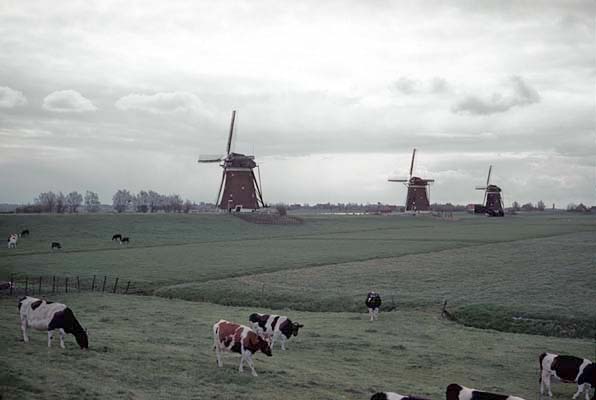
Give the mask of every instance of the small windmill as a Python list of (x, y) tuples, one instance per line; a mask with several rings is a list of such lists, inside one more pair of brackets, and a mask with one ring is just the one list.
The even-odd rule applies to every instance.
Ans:
[(485, 190), (484, 195), (483, 206), (479, 211), (488, 215), (489, 216), (497, 216), (501, 217), (504, 216), (503, 203), (501, 192), (502, 192), (501, 188), (496, 185), (490, 184), (490, 181), (492, 169), (492, 164), (489, 168), (486, 184), (484, 187), (476, 187), (475, 190)]
[(388, 181), (393, 182), (399, 182), (403, 183), (407, 186), (406, 211), (419, 212), (426, 212), (430, 211), (430, 204), (429, 200), (430, 190), (430, 183), (434, 183), (434, 179), (424, 179), (419, 177), (413, 176), (414, 162), (415, 160), (416, 148), (413, 151), (409, 175), (409, 179), (401, 179), (389, 178)]
[(232, 144), (236, 115), (236, 111), (233, 110), (225, 155), (218, 156), (204, 155), (199, 155), (198, 163), (219, 163), (223, 170), (221, 181), (217, 195), (216, 204), (219, 209), (231, 211), (253, 210), (265, 206), (260, 186), (260, 173), (258, 182), (253, 169), (258, 168), (253, 155), (246, 155), (232, 152)]

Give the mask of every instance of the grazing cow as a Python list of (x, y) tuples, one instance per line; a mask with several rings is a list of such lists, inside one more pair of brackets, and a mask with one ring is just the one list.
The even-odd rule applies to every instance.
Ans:
[(272, 340), (271, 345), (272, 349), (276, 339), (281, 339), (281, 349), (285, 351), (285, 342), (292, 336), (297, 336), (299, 329), (305, 326), (304, 325), (293, 322), (285, 316), (254, 313), (249, 316), (250, 325), (257, 333), (265, 338), (270, 337)]
[(129, 237), (122, 237), (122, 239), (120, 241), (121, 244), (126, 243), (128, 244), (130, 242)]
[(60, 303), (56, 303), (27, 296), (20, 299), (18, 305), (20, 315), (22, 332), (24, 341), (28, 343), (29, 339), (27, 332), (28, 327), (38, 330), (48, 331), (48, 347), (51, 347), (51, 343), (54, 330), (58, 329), (60, 333), (60, 347), (64, 349), (64, 337), (66, 332), (74, 335), (77, 342), (81, 349), (88, 349), (88, 337), (86, 332), (75, 317), (71, 309), (65, 305)]
[(114, 234), (112, 238), (112, 241), (116, 240), (121, 241), (122, 239), (122, 235), (120, 234)]
[(446, 394), (446, 400), (524, 400), (519, 397), (480, 391), (462, 386), (458, 384), (451, 384), (447, 387)]
[(246, 359), (253, 376), (257, 376), (252, 358), (253, 354), (259, 350), (268, 356), (272, 356), (271, 347), (270, 342), (261, 337), (248, 327), (230, 322), (225, 320), (221, 320), (213, 325), (214, 344), (218, 366), (222, 368), (221, 352), (235, 352), (241, 355), (239, 371), (243, 373), (243, 364)]
[(53, 242), (51, 243), (51, 247), (52, 251), (54, 249), (61, 249), (62, 247), (60, 243), (58, 242)]
[(372, 396), (370, 400), (430, 400), (425, 398), (414, 396), (409, 396), (411, 395), (406, 396), (402, 395), (392, 392), (377, 392)]
[(0, 290), (7, 290), (12, 288), (13, 290), (15, 287), (14, 282), (6, 281), (0, 281)]
[(591, 389), (596, 388), (596, 364), (589, 360), (573, 356), (548, 353), (542, 353), (539, 357), (540, 368), (541, 372), (540, 379), (540, 393), (544, 394), (545, 387), (549, 396), (552, 397), (551, 384), (551, 377), (554, 377), (563, 382), (568, 383), (577, 383), (578, 387), (577, 391), (573, 396), (574, 400), (583, 392), (585, 392), (585, 399), (589, 400)]
[(8, 238), (8, 248), (16, 248), (18, 239), (18, 235), (16, 234), (11, 234)]
[(366, 302), (365, 302), (369, 312), (370, 320), (371, 321), (378, 319), (379, 311), (382, 302), (379, 294), (373, 291), (372, 291), (367, 294)]
[(22, 231), (20, 235), (22, 237), (31, 235), (30, 234), (30, 233), (29, 229), (26, 229), (22, 230)]

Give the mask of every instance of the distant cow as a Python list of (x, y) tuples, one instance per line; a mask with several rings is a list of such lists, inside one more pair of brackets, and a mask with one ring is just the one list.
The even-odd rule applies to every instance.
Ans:
[(551, 384), (551, 376), (565, 383), (578, 383), (578, 391), (572, 396), (574, 400), (583, 392), (585, 392), (585, 399), (589, 400), (590, 396), (590, 389), (596, 388), (596, 364), (589, 360), (573, 356), (548, 353), (542, 353), (539, 358), (541, 372), (540, 381), (540, 391), (543, 395), (545, 387), (549, 396), (552, 397)]
[(122, 237), (120, 241), (121, 244), (127, 243), (127, 245), (130, 241), (129, 237)]
[(367, 297), (365, 303), (368, 309), (370, 320), (371, 321), (378, 319), (379, 311), (382, 302), (379, 294), (373, 291), (372, 291), (367, 294)]
[(52, 242), (51, 245), (51, 249), (61, 249), (62, 247), (60, 243), (58, 242)]
[(519, 397), (493, 393), (480, 391), (462, 386), (458, 384), (451, 384), (447, 387), (446, 394), (446, 400), (524, 400)]
[(22, 231), (20, 235), (22, 237), (31, 235), (30, 234), (30, 233), (29, 229), (26, 229), (22, 230)]
[(377, 392), (372, 396), (370, 400), (430, 400), (425, 398), (413, 396), (408, 395), (408, 396), (401, 395), (393, 392)]
[(88, 338), (87, 333), (76, 319), (71, 309), (65, 305), (60, 303), (56, 303), (27, 296), (20, 299), (18, 305), (20, 316), (22, 333), (24, 341), (28, 343), (27, 327), (48, 332), (48, 347), (51, 347), (51, 343), (54, 330), (58, 329), (60, 333), (60, 347), (64, 349), (64, 337), (66, 332), (74, 335), (77, 342), (81, 349), (88, 349)]
[(120, 234), (114, 234), (112, 238), (112, 241), (116, 240), (121, 241), (122, 239), (122, 235)]
[(241, 355), (239, 371), (243, 373), (243, 364), (245, 359), (251, 369), (253, 376), (257, 376), (252, 358), (253, 354), (259, 350), (268, 356), (272, 356), (271, 347), (270, 342), (260, 336), (248, 327), (243, 325), (237, 324), (224, 320), (219, 320), (213, 327), (214, 344), (218, 366), (222, 368), (221, 352), (235, 352)]
[(10, 234), (8, 238), (8, 248), (16, 248), (18, 239), (18, 235), (16, 234)]
[(305, 326), (304, 325), (293, 322), (285, 316), (254, 313), (249, 316), (250, 326), (260, 335), (266, 338), (269, 337), (272, 339), (271, 344), (272, 349), (276, 340), (280, 338), (281, 345), (281, 349), (285, 351), (285, 342), (292, 336), (297, 336), (299, 329)]
[(0, 281), (0, 290), (7, 290), (12, 288), (13, 290), (15, 287), (14, 282), (6, 281)]

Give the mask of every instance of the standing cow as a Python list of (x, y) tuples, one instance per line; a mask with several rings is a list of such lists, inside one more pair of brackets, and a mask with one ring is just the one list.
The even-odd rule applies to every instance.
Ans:
[(48, 332), (48, 347), (51, 347), (51, 343), (54, 330), (58, 329), (60, 333), (60, 347), (64, 349), (64, 337), (66, 332), (74, 335), (77, 342), (81, 349), (88, 349), (88, 338), (87, 333), (76, 319), (71, 309), (63, 304), (39, 299), (28, 296), (20, 299), (18, 306), (21, 322), (21, 327), (24, 341), (28, 343), (27, 327)]
[(573, 356), (565, 355), (559, 355), (551, 353), (542, 353), (539, 358), (541, 372), (540, 381), (540, 393), (544, 395), (544, 389), (548, 391), (548, 396), (552, 397), (551, 384), (551, 377), (554, 377), (563, 382), (568, 383), (577, 383), (578, 387), (577, 391), (573, 396), (574, 400), (583, 392), (585, 392), (585, 399), (590, 400), (590, 390), (596, 388), (596, 364), (589, 360)]
[(8, 248), (16, 248), (18, 239), (18, 235), (16, 234), (11, 234), (8, 238)]
[(446, 394), (446, 400), (525, 400), (521, 398), (514, 396), (499, 394), (481, 391), (474, 389), (468, 388), (458, 384), (451, 384), (447, 387)]
[(262, 314), (258, 313), (254, 313), (249, 316), (249, 322), (253, 329), (261, 336), (271, 338), (271, 345), (272, 349), (276, 340), (280, 338), (281, 348), (285, 352), (285, 342), (293, 336), (297, 336), (300, 328), (304, 327), (304, 325), (293, 322), (285, 316)]
[(243, 372), (243, 364), (245, 360), (248, 364), (252, 372), (252, 376), (257, 376), (252, 357), (255, 352), (260, 351), (268, 356), (272, 356), (271, 347), (270, 342), (258, 335), (252, 330), (249, 327), (224, 320), (221, 320), (213, 325), (214, 347), (216, 352), (217, 364), (220, 368), (224, 365), (221, 359), (221, 352), (232, 352), (239, 353), (241, 356), (239, 368), (239, 372)]
[(373, 291), (372, 291), (367, 294), (366, 302), (365, 303), (368, 309), (369, 314), (370, 318), (370, 321), (376, 320), (378, 319), (379, 311), (382, 302), (379, 294)]

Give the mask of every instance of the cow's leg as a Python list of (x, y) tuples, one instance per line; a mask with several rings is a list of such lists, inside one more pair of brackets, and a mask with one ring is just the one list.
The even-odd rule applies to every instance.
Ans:
[(373, 312), (372, 308), (368, 308), (369, 318), (370, 316), (370, 321), (373, 321)]
[(21, 319), (21, 329), (23, 334), (23, 338), (24, 342), (29, 342), (29, 339), (27, 333), (27, 320), (25, 319)]
[(48, 348), (52, 347), (51, 346), (51, 343), (53, 335), (53, 330), (48, 330)]
[(65, 348), (64, 341), (65, 333), (64, 329), (60, 328), (59, 330), (60, 342), (60, 346), (63, 350)]
[(239, 367), (239, 372), (242, 373), (243, 371), (243, 365), (245, 357), (245, 352), (243, 351), (241, 351), (241, 355)]
[(287, 339), (285, 335), (281, 335), (280, 339), (281, 343), (281, 348), (284, 352), (286, 350), (285, 345), (285, 343)]
[[(551, 375), (548, 371), (543, 371), (542, 378), (542, 384), (546, 390), (549, 397), (552, 397), (551, 384)], [(543, 393), (542, 388), (541, 389), (541, 393)]]
[(374, 311), (374, 319), (377, 320), (378, 320), (379, 312), (379, 308), (375, 308)]
[(586, 384), (579, 384), (578, 387), (577, 391), (573, 396), (572, 398), (575, 399), (580, 396), (585, 389), (586, 399), (589, 400), (589, 392), (587, 389)]
[(252, 358), (252, 354), (250, 351), (246, 351), (246, 359), (249, 366), (251, 370), (252, 375), (256, 377), (257, 376), (258, 376), (254, 368), (254, 363)]

